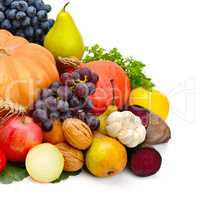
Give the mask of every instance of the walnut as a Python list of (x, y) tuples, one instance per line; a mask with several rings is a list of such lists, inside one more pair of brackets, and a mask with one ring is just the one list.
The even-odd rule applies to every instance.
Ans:
[(93, 139), (93, 135), (89, 127), (85, 123), (78, 119), (70, 118), (71, 119), (66, 119), (63, 124), (63, 128), (64, 136), (67, 142), (72, 146), (78, 149), (83, 150), (88, 149), (91, 144)]
[(56, 146), (63, 155), (64, 159), (64, 171), (70, 172), (74, 172), (80, 170), (83, 166), (84, 162), (84, 158), (83, 154), (80, 150), (76, 149), (65, 143), (60, 143), (56, 145)]

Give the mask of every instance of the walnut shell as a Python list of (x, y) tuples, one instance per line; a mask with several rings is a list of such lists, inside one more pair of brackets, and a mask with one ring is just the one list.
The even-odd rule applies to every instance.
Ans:
[(72, 146), (78, 149), (83, 150), (88, 149), (91, 144), (93, 139), (93, 135), (89, 127), (82, 121), (78, 119), (70, 118), (71, 119), (66, 119), (63, 124), (63, 130), (66, 141)]
[(64, 171), (70, 172), (74, 172), (80, 170), (83, 166), (84, 162), (84, 158), (83, 154), (80, 150), (76, 149), (65, 143), (60, 143), (56, 145), (56, 146), (62, 154), (64, 158)]

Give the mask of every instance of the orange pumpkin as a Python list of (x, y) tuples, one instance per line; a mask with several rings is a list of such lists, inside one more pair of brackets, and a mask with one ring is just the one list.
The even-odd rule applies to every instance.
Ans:
[(46, 49), (36, 44), (30, 43), (22, 37), (14, 36), (6, 30), (0, 30), (0, 98), (1, 106), (3, 108), (2, 101), (7, 102), (12, 102), (18, 105), (26, 107), (32, 104), (37, 97), (40, 90), (47, 87), (54, 81), (59, 80), (59, 75), (56, 67), (54, 58), (52, 54)]
[[(92, 100), (93, 104), (93, 112), (97, 114), (103, 113), (107, 108), (107, 107), (113, 103), (113, 98), (116, 105), (117, 105), (119, 109), (126, 105), (127, 104), (131, 89), (131, 86), (130, 81), (127, 75), (121, 67), (115, 63), (110, 61), (106, 61), (100, 60), (99, 61), (95, 61), (84, 64), (81, 64), (82, 67), (86, 67), (85, 66), (89, 68), (94, 72), (99, 75), (99, 80), (97, 83), (96, 88), (96, 92), (89, 98)], [(113, 91), (114, 88), (114, 93)]]

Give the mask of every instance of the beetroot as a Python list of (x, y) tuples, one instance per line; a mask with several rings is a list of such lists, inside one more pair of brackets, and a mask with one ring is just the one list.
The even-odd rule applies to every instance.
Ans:
[(129, 166), (132, 172), (137, 176), (143, 177), (150, 176), (156, 173), (160, 169), (162, 160), (160, 153), (153, 148), (149, 147), (143, 147), (145, 148), (140, 148), (134, 151), (131, 156), (130, 159), (130, 164)]

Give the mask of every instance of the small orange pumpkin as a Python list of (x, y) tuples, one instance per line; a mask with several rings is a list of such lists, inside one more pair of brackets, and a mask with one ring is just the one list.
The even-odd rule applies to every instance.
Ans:
[(6, 107), (13, 107), (10, 104), (22, 106), (26, 108), (32, 104), (37, 97), (40, 90), (47, 87), (54, 81), (59, 80), (59, 75), (56, 67), (55, 60), (53, 56), (48, 50), (41, 46), (36, 44), (30, 43), (22, 37), (14, 36), (9, 32), (5, 30), (0, 30), (0, 108), (1, 110)]

